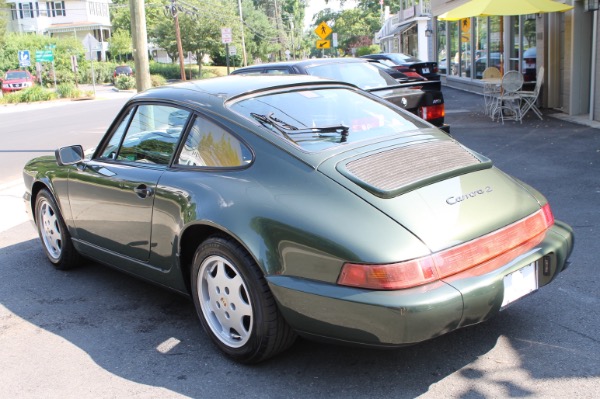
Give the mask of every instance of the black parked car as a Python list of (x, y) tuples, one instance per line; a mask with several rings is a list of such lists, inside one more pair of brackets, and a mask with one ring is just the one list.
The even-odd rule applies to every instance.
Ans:
[(387, 100), (449, 133), (450, 129), (448, 125), (444, 124), (445, 110), (443, 95), (440, 90), (429, 90), (425, 91), (412, 83), (404, 85), (381, 69), (373, 65), (369, 61), (358, 58), (326, 58), (261, 64), (236, 69), (232, 74), (243, 74), (248, 75), (271, 74), (275, 75), (288, 74), (302, 74), (316, 76), (350, 83)]
[(416, 73), (429, 80), (436, 81), (440, 81), (440, 77), (437, 62), (421, 61), (420, 59), (400, 53), (379, 53), (377, 54), (370, 54), (361, 57), (364, 58), (380, 60), (380, 59), (392, 61), (396, 65), (396, 69), (406, 74)]

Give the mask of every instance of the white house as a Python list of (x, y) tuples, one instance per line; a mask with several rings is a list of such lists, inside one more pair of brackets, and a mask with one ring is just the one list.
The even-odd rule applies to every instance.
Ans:
[[(110, 0), (78, 0), (56, 1), (38, 1), (6, 0), (7, 4), (10, 8), (9, 22), (7, 26), (8, 31), (39, 34), (57, 37), (75, 36), (86, 45), (88, 59), (106, 60), (106, 53), (108, 49), (107, 40), (110, 36), (111, 28), (109, 9)], [(96, 40), (89, 40), (88, 33)], [(88, 45), (93, 42), (93, 46)], [(88, 40), (84, 40), (87, 36)]]

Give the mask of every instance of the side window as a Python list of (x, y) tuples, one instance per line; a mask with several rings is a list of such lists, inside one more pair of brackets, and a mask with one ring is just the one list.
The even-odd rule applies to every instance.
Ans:
[(100, 155), (100, 158), (107, 159), (116, 159), (118, 149), (123, 137), (125, 133), (130, 120), (135, 108), (131, 108), (123, 119), (118, 127), (113, 134), (109, 142), (105, 148)]
[(133, 118), (129, 115), (124, 119), (102, 153), (101, 157), (131, 162), (149, 163), (163, 165), (167, 165), (175, 152), (179, 138), (190, 114), (189, 112), (178, 108), (162, 105), (139, 105), (135, 111)]
[(266, 74), (285, 75), (290, 73), (288, 69), (266, 69), (265, 72)]
[(189, 132), (177, 162), (178, 165), (216, 167), (235, 167), (242, 166), (249, 163), (252, 158), (250, 150), (234, 136), (215, 124), (197, 116)]

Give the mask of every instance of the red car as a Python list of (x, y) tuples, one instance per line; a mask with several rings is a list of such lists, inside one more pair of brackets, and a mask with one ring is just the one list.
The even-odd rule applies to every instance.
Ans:
[(3, 94), (21, 90), (30, 87), (34, 86), (35, 78), (26, 70), (8, 70), (2, 79), (2, 92)]

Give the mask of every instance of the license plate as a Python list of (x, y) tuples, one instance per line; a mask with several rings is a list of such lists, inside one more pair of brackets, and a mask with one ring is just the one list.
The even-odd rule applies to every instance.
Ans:
[(430, 73), (430, 72), (429, 68), (422, 68), (422, 73), (426, 74)]
[(537, 269), (536, 262), (534, 262), (504, 277), (504, 296), (501, 308), (503, 308), (526, 295), (532, 293), (538, 289)]

